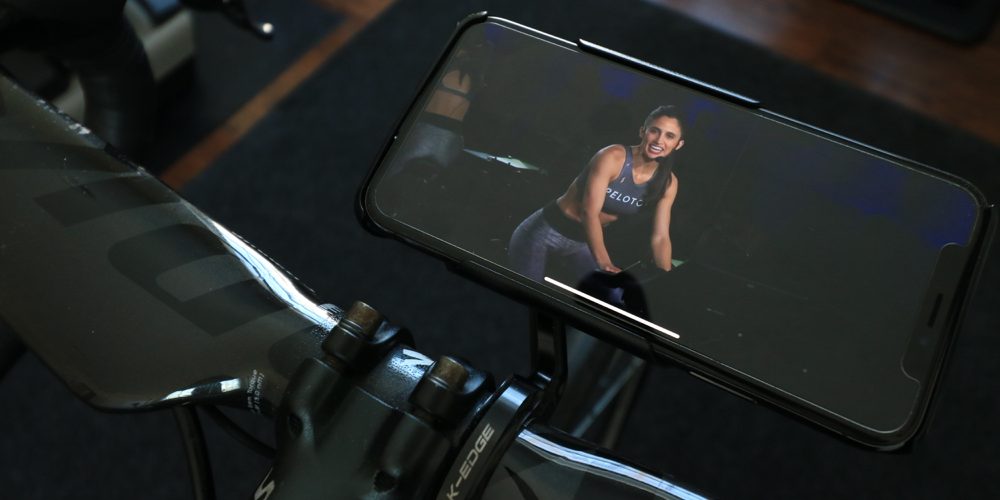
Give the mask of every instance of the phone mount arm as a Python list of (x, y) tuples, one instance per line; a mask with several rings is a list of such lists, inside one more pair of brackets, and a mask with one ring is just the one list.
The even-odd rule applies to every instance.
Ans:
[(553, 411), (565, 385), (568, 373), (566, 325), (559, 319), (533, 308), (531, 312), (530, 324), (531, 354), (531, 380), (542, 392), (541, 400), (539, 404), (538, 415), (546, 415)]

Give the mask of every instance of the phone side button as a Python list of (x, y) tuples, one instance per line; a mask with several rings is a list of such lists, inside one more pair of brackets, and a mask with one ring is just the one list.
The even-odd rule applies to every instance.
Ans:
[(635, 67), (645, 71), (654, 73), (666, 79), (685, 86), (691, 87), (714, 96), (751, 109), (761, 108), (761, 103), (755, 99), (740, 94), (687, 76), (676, 72), (635, 58), (583, 39), (578, 39), (577, 46), (584, 52), (595, 54), (608, 58), (625, 65)]
[(692, 371), (688, 373), (699, 379), (717, 387), (752, 403), (756, 403), (755, 400), (747, 396), (725, 386), (720, 383), (713, 380), (705, 376), (704, 376)]

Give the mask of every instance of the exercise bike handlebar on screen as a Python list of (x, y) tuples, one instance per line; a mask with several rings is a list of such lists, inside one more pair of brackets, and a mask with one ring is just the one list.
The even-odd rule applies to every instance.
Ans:
[(255, 499), (304, 498), (698, 498), (691, 490), (604, 454), (541, 423), (558, 398), (565, 362), (564, 326), (557, 320), (540, 314), (535, 317), (535, 378), (511, 378), (498, 384), (487, 374), (449, 356), (433, 361), (415, 349), (411, 335), (362, 302), (345, 309), (320, 303), (301, 283), (249, 243), (218, 224), (88, 130), (7, 79), (0, 79), (0, 317), (80, 398), (102, 411), (134, 411), (171, 408), (177, 413), (186, 438), (198, 499), (213, 496), (194, 407), (225, 406), (273, 416), (277, 444), (272, 468), (256, 489)]

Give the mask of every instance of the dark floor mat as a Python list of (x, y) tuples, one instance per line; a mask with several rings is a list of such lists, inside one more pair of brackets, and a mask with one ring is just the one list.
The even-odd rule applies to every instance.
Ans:
[(146, 156), (148, 169), (158, 174), (220, 125), (322, 37), (338, 25), (343, 17), (306, 0), (282, 1), (251, 0), (246, 2), (252, 16), (259, 22), (267, 21), (275, 26), (275, 37), (269, 41), (260, 40), (244, 30), (239, 29), (217, 12), (194, 12), (194, 30), (197, 55), (187, 73), (180, 75), (181, 82), (174, 82), (162, 92), (155, 140)]
[[(362, 298), (413, 330), (422, 352), (458, 354), (499, 375), (527, 369), (527, 309), (450, 273), (441, 264), (397, 242), (373, 238), (354, 219), (354, 192), (459, 18), (478, 8), (571, 39), (584, 38), (757, 98), (776, 111), (962, 175), (979, 184), (991, 199), (1000, 198), (1000, 152), (994, 147), (718, 33), (677, 14), (641, 2), (556, 1), (537, 8), (534, 2), (434, 2), (411, 0), (398, 3), (278, 107), (245, 138), (183, 191), (194, 203), (255, 244), (309, 284), (324, 300), (343, 305)], [(994, 481), (1000, 458), (992, 425), (1000, 419), (1000, 370), (994, 360), (1000, 350), (998, 297), (1000, 252), (994, 251), (981, 287), (974, 299), (928, 434), (911, 455), (886, 455), (863, 451), (774, 412), (750, 404), (676, 370), (653, 369), (623, 437), (621, 453), (715, 496), (780, 498), (878, 496), (920, 498), (1000, 496), (1000, 486)], [(19, 364), (3, 384), (0, 412), (16, 434), (3, 441), (0, 482), (13, 497), (136, 496), (131, 492), (144, 491), (147, 498), (173, 498), (187, 493), (187, 480), (169, 417), (146, 415), (136, 418), (90, 414), (33, 361)], [(225, 474), (220, 498), (247, 498), (267, 464), (220, 440), (212, 445)], [(61, 472), (84, 463), (101, 485)]]

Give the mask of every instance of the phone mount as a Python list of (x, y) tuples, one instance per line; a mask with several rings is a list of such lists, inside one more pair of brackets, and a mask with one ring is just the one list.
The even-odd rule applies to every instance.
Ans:
[(410, 333), (388, 323), (380, 313), (363, 303), (355, 303), (322, 341), (320, 356), (304, 360), (288, 384), (288, 390), (274, 417), (277, 424), (277, 454), (274, 467), (257, 487), (260, 492), (272, 492), (271, 500), (310, 495), (337, 487), (348, 495), (374, 491), (392, 498), (429, 497), (453, 499), (479, 498), (503, 459), (531, 420), (547, 417), (558, 402), (567, 373), (566, 328), (560, 320), (537, 311), (532, 313), (531, 328), (533, 374), (528, 378), (512, 376), (495, 389), (490, 375), (446, 355), (435, 361), (414, 350)]
[(642, 358), (601, 341), (582, 330), (573, 327), (551, 314), (533, 310), (531, 314), (531, 382), (541, 390), (539, 405), (534, 414), (536, 418), (577, 438), (593, 442), (605, 448), (613, 448), (620, 435), (643, 378), (646, 361)]
[(559, 400), (568, 373), (565, 324), (560, 320), (536, 310), (532, 310), (530, 323), (531, 357), (532, 374), (527, 380), (514, 376), (504, 382), (485, 406), (485, 410), (475, 427), (469, 434), (446, 475), (437, 498), (456, 500), (479, 497), (504, 455), (510, 448), (529, 420), (546, 418), (551, 414)]
[(566, 327), (565, 323), (549, 314), (533, 309), (530, 320), (531, 362), (532, 374), (529, 379), (542, 391), (538, 412), (545, 417), (553, 411), (560, 398), (568, 376), (567, 341)]

